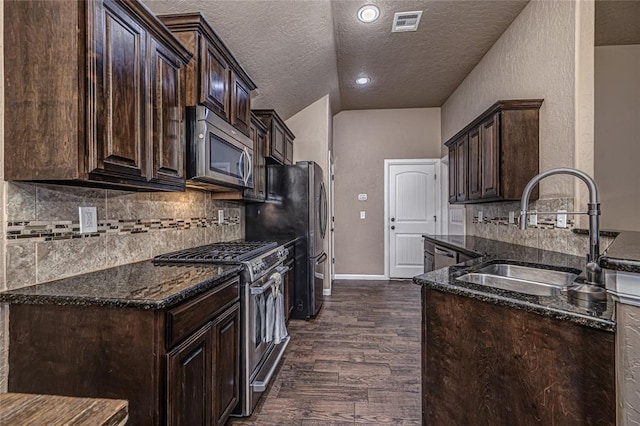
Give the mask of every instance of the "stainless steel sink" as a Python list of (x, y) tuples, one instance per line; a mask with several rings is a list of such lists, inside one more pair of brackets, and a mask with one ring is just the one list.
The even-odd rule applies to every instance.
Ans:
[(559, 294), (563, 288), (573, 284), (574, 280), (578, 277), (579, 271), (575, 270), (577, 273), (546, 269), (502, 263), (494, 263), (486, 266), (473, 272), (463, 275), (457, 278), (458, 280), (521, 293), (540, 296), (550, 296)]

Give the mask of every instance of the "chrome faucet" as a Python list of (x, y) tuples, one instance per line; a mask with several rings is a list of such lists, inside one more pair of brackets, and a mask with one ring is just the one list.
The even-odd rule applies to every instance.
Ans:
[[(585, 214), (589, 215), (589, 252), (587, 256), (586, 275), (586, 285), (575, 285), (569, 288), (569, 292), (579, 298), (590, 300), (601, 300), (606, 299), (606, 292), (603, 287), (604, 287), (601, 268), (599, 264), (600, 257), (599, 244), (599, 224), (600, 206), (597, 186), (594, 180), (587, 174), (579, 170), (571, 168), (558, 168), (548, 170), (537, 175), (530, 180), (525, 187), (521, 198), (519, 227), (523, 230), (527, 229), (527, 214), (532, 213), (527, 211), (530, 195), (534, 187), (543, 179), (549, 176), (560, 174), (570, 175), (579, 178), (587, 185), (589, 192), (589, 198), (588, 207), (586, 212), (567, 212), (567, 214)], [(557, 214), (557, 212), (534, 212), (537, 214)]]

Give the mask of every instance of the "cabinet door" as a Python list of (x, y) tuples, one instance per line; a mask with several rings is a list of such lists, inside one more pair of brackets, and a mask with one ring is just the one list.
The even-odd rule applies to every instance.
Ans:
[(212, 385), (213, 347), (214, 343), (211, 323), (208, 323), (179, 346), (167, 354), (167, 424), (173, 426), (211, 425), (212, 413)]
[(284, 291), (285, 313), (286, 320), (288, 321), (291, 316), (293, 312), (294, 303), (295, 275), (295, 262), (293, 259), (293, 255), (291, 255), (292, 260), (287, 262), (287, 265), (290, 269), (286, 273), (284, 277)]
[(254, 159), (255, 163), (254, 170), (254, 191), (257, 199), (263, 201), (266, 197), (266, 161), (264, 156), (266, 141), (266, 133), (259, 129), (256, 134), (256, 143), (254, 149)]
[(269, 150), (270, 148), (270, 156), (279, 162), (283, 164), (285, 153), (284, 154), (285, 147), (285, 131), (279, 124), (272, 120), (271, 136)]
[(491, 198), (498, 197), (499, 193), (499, 145), (500, 141), (499, 132), (499, 114), (495, 114), (490, 120), (484, 122), (480, 127), (481, 152), (482, 164), (481, 170), (482, 198)]
[(239, 349), (240, 341), (240, 320), (239, 303), (237, 303), (214, 321), (213, 328), (213, 333), (215, 341), (215, 358), (214, 363), (215, 367), (213, 399), (214, 403), (214, 423), (221, 426), (225, 424), (231, 412), (237, 404), (239, 399), (239, 371), (240, 353)]
[(287, 135), (285, 135), (285, 147), (284, 164), (289, 164), (289, 165), (293, 164), (293, 139), (291, 138)]
[(467, 200), (468, 174), (468, 139), (466, 135), (456, 142), (456, 153), (455, 157), (456, 161), (456, 202), (463, 202)]
[(181, 91), (181, 62), (166, 48), (152, 39), (151, 74), (152, 125), (153, 145), (152, 179), (157, 182), (180, 187), (184, 187), (185, 183), (184, 165), (184, 155), (185, 147), (183, 131), (183, 114), (184, 108)]
[(468, 200), (475, 200), (480, 198), (482, 193), (481, 188), (481, 156), (481, 147), (480, 128), (476, 128), (468, 134), (468, 180), (469, 184), (468, 189)]
[(94, 4), (92, 25), (95, 45), (90, 47), (89, 79), (95, 82), (95, 103), (89, 100), (89, 112), (87, 125), (88, 159), (88, 172), (145, 181), (149, 175), (148, 169), (150, 153), (147, 130), (146, 93), (148, 86), (146, 64), (147, 35), (142, 27), (113, 1), (106, 0)]
[(457, 148), (457, 144), (453, 144), (448, 147), (449, 164), (448, 167), (449, 203), (456, 203), (457, 188), (456, 184), (457, 168), (456, 154)]
[(201, 45), (200, 50), (200, 61), (202, 68), (200, 75), (200, 86), (201, 90), (200, 97), (200, 102), (216, 113), (224, 118), (228, 121), (230, 120), (229, 105), (229, 67), (227, 63), (214, 46), (201, 37), (200, 41)]
[(250, 90), (241, 79), (239, 79), (233, 72), (231, 73), (232, 79), (231, 124), (244, 134), (249, 135), (250, 119)]

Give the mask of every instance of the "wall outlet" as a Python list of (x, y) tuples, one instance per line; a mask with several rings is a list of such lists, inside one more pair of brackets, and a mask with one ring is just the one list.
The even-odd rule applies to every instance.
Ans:
[(223, 209), (219, 209), (218, 212), (218, 223), (220, 224), (224, 223), (224, 211)]
[(537, 221), (537, 214), (534, 212), (528, 214), (528, 225), (531, 226), (537, 226), (538, 222)]
[(477, 216), (478, 223), (479, 222), (483, 222), (484, 217), (483, 212), (484, 211), (478, 211)]
[(366, 193), (361, 193), (363, 194), (358, 194), (358, 200), (361, 201), (367, 201), (368, 196), (367, 195)]
[(557, 211), (556, 223), (556, 227), (561, 228), (566, 228), (567, 226), (567, 210), (562, 210), (562, 209)]
[(509, 214), (509, 221), (508, 219), (509, 224), (515, 224), (515, 213), (514, 211), (510, 211)]
[(360, 219), (365, 219), (366, 217), (366, 212), (364, 211), (360, 211)]
[(79, 217), (80, 233), (96, 233), (98, 229), (97, 226), (97, 211), (96, 207), (79, 207)]

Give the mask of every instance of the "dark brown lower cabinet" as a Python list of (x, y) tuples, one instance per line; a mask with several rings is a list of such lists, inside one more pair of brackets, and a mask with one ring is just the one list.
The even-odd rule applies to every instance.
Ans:
[(284, 265), (290, 267), (283, 277), (284, 291), (285, 315), (286, 321), (288, 322), (293, 312), (295, 296), (294, 294), (295, 288), (296, 266), (295, 247), (295, 243), (284, 246), (290, 251), (286, 259)]
[(239, 335), (239, 305), (236, 304), (213, 322), (208, 323), (167, 355), (168, 374), (167, 397), (168, 424), (179, 426), (204, 425), (224, 425), (230, 414), (238, 402), (239, 390), (239, 353), (238, 349)]
[(139, 309), (134, 307), (11, 304), (9, 330), (9, 366), (8, 391), (13, 392), (124, 399), (129, 401), (129, 425), (224, 425), (239, 396), (239, 277), (234, 277), (205, 292), (169, 309)]
[(184, 426), (195, 425), (211, 425), (212, 411), (212, 379), (213, 349), (214, 343), (211, 324), (208, 324), (190, 338), (167, 355), (168, 371), (167, 399), (168, 411), (168, 424)]
[(422, 361), (423, 425), (615, 425), (614, 333), (466, 297), (433, 290), (422, 287), (423, 314)]
[(215, 355), (213, 364), (215, 369), (213, 397), (214, 405), (214, 414), (213, 418), (216, 425), (223, 426), (238, 402), (239, 396), (239, 364), (240, 358), (239, 349), (240, 317), (239, 304), (222, 315), (213, 323), (213, 334), (215, 345)]

